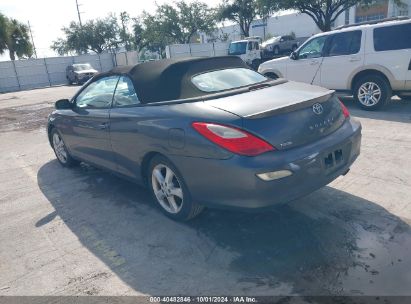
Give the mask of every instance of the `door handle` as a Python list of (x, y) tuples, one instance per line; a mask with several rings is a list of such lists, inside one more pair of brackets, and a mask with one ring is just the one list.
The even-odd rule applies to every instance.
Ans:
[(350, 57), (349, 61), (352, 62), (360, 61), (361, 59), (361, 57)]
[(108, 123), (102, 123), (98, 125), (98, 129), (102, 129), (102, 130), (107, 128), (108, 127)]

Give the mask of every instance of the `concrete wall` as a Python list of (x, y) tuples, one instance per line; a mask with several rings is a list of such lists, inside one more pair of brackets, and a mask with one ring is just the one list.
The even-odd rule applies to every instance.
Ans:
[(9, 61), (0, 62), (0, 93), (14, 91), (45, 87), (49, 86), (66, 84), (67, 83), (65, 71), (67, 66), (73, 63), (89, 63), (97, 70), (102, 72), (110, 70), (114, 66), (114, 62), (112, 54), (103, 54), (99, 55), (94, 55), (71, 56), (61, 57), (57, 57), (36, 59)]
[(180, 44), (168, 45), (166, 48), (166, 58), (175, 58), (197, 56), (220, 56), (227, 55), (228, 51), (229, 43), (227, 42), (217, 42), (215, 43), (202, 43), (184, 44)]

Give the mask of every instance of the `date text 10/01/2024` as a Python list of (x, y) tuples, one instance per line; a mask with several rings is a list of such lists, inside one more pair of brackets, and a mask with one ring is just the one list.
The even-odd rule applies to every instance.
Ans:
[(153, 303), (254, 303), (258, 302), (255, 297), (239, 296), (233, 296), (229, 297), (223, 296), (194, 296), (196, 297), (188, 296), (161, 296), (157, 297), (150, 297), (150, 302)]

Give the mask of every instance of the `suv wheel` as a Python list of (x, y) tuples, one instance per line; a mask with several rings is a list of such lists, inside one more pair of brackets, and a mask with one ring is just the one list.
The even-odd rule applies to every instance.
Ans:
[(378, 75), (371, 75), (363, 77), (358, 81), (357, 81), (354, 87), (353, 94), (355, 99), (363, 109), (368, 110), (377, 110), (381, 108), (390, 101), (392, 93), (390, 85), (387, 80), (382, 77)]
[(199, 215), (204, 208), (191, 200), (190, 194), (183, 178), (176, 168), (169, 160), (162, 156), (158, 155), (151, 160), (148, 170), (148, 184), (153, 198), (158, 204), (165, 215), (174, 220), (183, 221), (189, 220)]

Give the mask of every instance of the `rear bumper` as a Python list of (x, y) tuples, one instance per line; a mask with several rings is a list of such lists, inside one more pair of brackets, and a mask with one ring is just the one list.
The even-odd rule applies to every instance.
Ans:
[[(234, 156), (230, 159), (222, 160), (174, 156), (169, 156), (183, 176), (192, 197), (195, 201), (203, 205), (216, 207), (221, 206), (247, 208), (260, 208), (290, 201), (308, 194), (326, 185), (347, 171), (360, 153), (361, 137), (361, 124), (351, 119), (345, 122), (343, 126), (333, 133), (312, 144), (283, 151), (274, 151), (255, 157)], [(281, 179), (270, 181), (262, 181), (256, 174), (279, 170), (292, 170), (292, 175)], [(325, 158), (336, 151), (342, 151), (343, 157), (341, 161), (331, 166), (326, 166)]]

